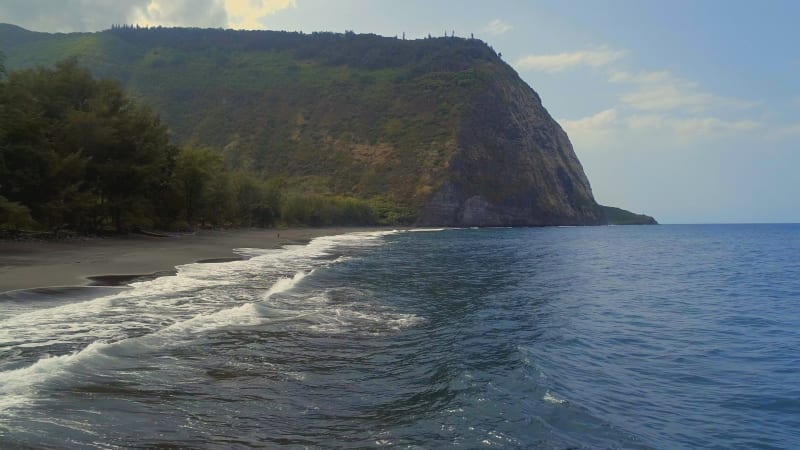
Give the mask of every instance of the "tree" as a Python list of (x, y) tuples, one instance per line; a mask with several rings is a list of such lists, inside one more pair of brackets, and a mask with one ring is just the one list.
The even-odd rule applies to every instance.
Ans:
[(0, 87), (0, 194), (9, 202), (24, 205), (38, 224), (52, 228), (68, 227), (92, 231), (111, 223), (117, 231), (153, 223), (155, 219), (154, 206), (158, 192), (169, 182), (176, 149), (169, 144), (166, 128), (149, 108), (135, 104), (127, 97), (118, 83), (110, 80), (96, 80), (73, 59), (60, 62), (52, 69), (43, 68), (12, 72)]
[(182, 195), (186, 220), (190, 224), (197, 220), (204, 222), (208, 219), (208, 210), (211, 204), (212, 193), (214, 193), (212, 180), (224, 173), (224, 163), (220, 153), (205, 147), (191, 145), (182, 148), (177, 157), (175, 169), (175, 179)]
[(34, 226), (35, 223), (30, 215), (30, 210), (25, 206), (17, 202), (10, 202), (4, 197), (0, 195), (0, 229), (6, 229), (17, 230)]
[(242, 225), (251, 226), (274, 226), (281, 214), (281, 194), (284, 182), (279, 179), (267, 181), (261, 180), (252, 174), (244, 172), (240, 172), (233, 175), (234, 192), (236, 205), (236, 216)]

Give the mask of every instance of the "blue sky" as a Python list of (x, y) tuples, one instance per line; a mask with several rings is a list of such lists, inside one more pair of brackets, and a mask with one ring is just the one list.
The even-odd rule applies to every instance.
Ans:
[(480, 37), (494, 47), (541, 96), (546, 107), (569, 134), (599, 202), (650, 214), (664, 223), (800, 222), (800, 198), (796, 173), (800, 166), (800, 32), (795, 23), (800, 15), (800, 1), (648, 1), (642, 0), (590, 1), (508, 1), (246, 0), (5, 0), (0, 6), (0, 20), (40, 31), (88, 31), (106, 28), (112, 23), (130, 23), (319, 31), (353, 31), (414, 38), (454, 30), (457, 35)]

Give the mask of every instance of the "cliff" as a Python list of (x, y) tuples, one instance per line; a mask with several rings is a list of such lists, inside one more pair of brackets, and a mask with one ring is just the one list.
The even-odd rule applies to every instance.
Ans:
[(32, 32), (9, 25), (0, 25), (0, 45), (9, 70), (51, 64), (66, 57), (76, 57), (97, 76), (117, 78), (135, 99), (155, 107), (178, 143), (194, 142), (220, 149), (228, 166), (252, 171), (265, 178), (282, 178), (291, 191), (370, 198), (408, 210), (420, 226), (496, 226), (585, 225), (605, 223), (605, 215), (593, 198), (590, 185), (564, 131), (548, 114), (537, 94), (486, 44), (476, 39), (438, 38), (407, 41), (371, 35), (187, 29), (151, 29), (117, 28), (96, 33), (49, 34)]
[(507, 65), (498, 63), (489, 83), (472, 98), (469, 106), (460, 118), (456, 141), (456, 149), (450, 161), (444, 183), (423, 208), (419, 220), (421, 224), (459, 226), (593, 225), (605, 223), (604, 216), (593, 198), (589, 182), (566, 134), (545, 110), (538, 95), (517, 76)]
[(651, 216), (641, 214), (637, 214), (620, 208), (607, 206), (602, 206), (605, 215), (607, 220), (610, 225), (656, 225), (659, 223)]

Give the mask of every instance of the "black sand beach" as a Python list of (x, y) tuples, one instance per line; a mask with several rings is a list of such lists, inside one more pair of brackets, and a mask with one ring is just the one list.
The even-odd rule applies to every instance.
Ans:
[(133, 279), (172, 274), (176, 265), (198, 262), (217, 262), (239, 258), (232, 250), (238, 248), (277, 248), (283, 245), (305, 243), (318, 236), (333, 235), (365, 229), (359, 228), (298, 228), (294, 229), (268, 230), (260, 229), (220, 231), (202, 231), (191, 234), (175, 234), (168, 237), (159, 237), (139, 235), (114, 238), (89, 238), (59, 241), (0, 241), (0, 292), (22, 289), (57, 286), (120, 285)]

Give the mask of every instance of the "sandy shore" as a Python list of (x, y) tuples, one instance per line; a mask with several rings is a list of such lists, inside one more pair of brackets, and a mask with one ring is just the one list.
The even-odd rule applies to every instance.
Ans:
[(306, 243), (314, 237), (339, 234), (354, 231), (369, 231), (362, 228), (309, 228), (305, 229), (212, 231), (201, 231), (194, 234), (178, 234), (168, 237), (133, 236), (122, 238), (92, 238), (79, 240), (26, 242), (0, 241), (0, 292), (40, 287), (93, 285), (110, 285), (122, 283), (140, 275), (172, 274), (176, 265), (208, 260), (224, 260), (238, 257), (232, 250), (238, 248), (275, 248), (288, 244)]

